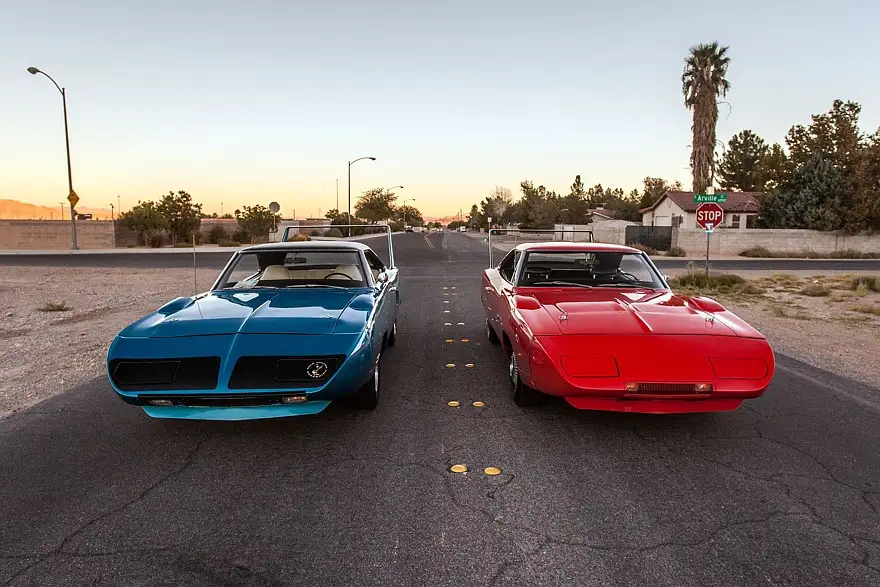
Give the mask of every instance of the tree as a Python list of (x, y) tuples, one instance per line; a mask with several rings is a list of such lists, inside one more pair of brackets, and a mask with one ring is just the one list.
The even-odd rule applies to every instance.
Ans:
[(669, 191), (681, 191), (683, 188), (679, 180), (671, 183), (664, 179), (653, 177), (645, 177), (643, 181), (643, 190), (639, 202), (639, 209), (647, 208), (653, 205)]
[(762, 138), (750, 130), (744, 130), (730, 138), (727, 148), (718, 164), (719, 186), (724, 189), (752, 192), (757, 191), (763, 191), (768, 180), (766, 165), (771, 153), (770, 149)]
[(848, 187), (843, 173), (834, 163), (828, 160), (820, 153), (816, 153), (794, 170), (790, 179), (777, 189), (767, 194), (762, 198), (760, 214), (762, 221), (772, 228), (806, 229), (827, 231), (844, 228), (846, 220), (841, 204), (847, 193)]
[[(331, 225), (339, 225), (343, 226), (350, 225), (354, 225), (350, 230), (352, 236), (359, 236), (365, 234), (367, 231), (363, 228), (359, 228), (355, 225), (361, 225), (367, 224), (362, 220), (352, 215), (351, 216), (346, 212), (340, 212), (331, 221)], [(350, 229), (344, 229), (343, 231), (347, 236)]]
[(251, 242), (255, 242), (258, 237), (266, 235), (276, 227), (279, 220), (280, 216), (274, 214), (267, 208), (261, 205), (252, 206), (243, 206), (237, 217), (240, 228), (249, 235), (251, 236)]
[(691, 165), (693, 180), (693, 192), (702, 193), (712, 184), (714, 177), (716, 134), (718, 114), (718, 98), (725, 97), (731, 85), (726, 77), (730, 60), (727, 54), (729, 47), (721, 45), (717, 42), (691, 46), (681, 78), (685, 107), (693, 112), (692, 135)]
[(152, 201), (140, 202), (128, 211), (121, 214), (120, 219), (122, 225), (133, 231), (147, 244), (154, 242), (156, 238), (161, 236), (168, 226), (166, 219), (163, 214), (159, 211), (156, 203)]
[(764, 174), (764, 190), (770, 190), (775, 189), (787, 181), (790, 177), (792, 170), (792, 163), (780, 144), (776, 143), (769, 148), (768, 154), (765, 157), (763, 164)]
[(486, 217), (492, 217), (494, 222), (501, 223), (507, 210), (511, 207), (513, 200), (512, 192), (508, 188), (501, 186), (496, 186), (489, 195), (487, 201), (487, 205), (482, 212)]
[(415, 207), (408, 205), (404, 205), (395, 208), (393, 214), (393, 220), (401, 224), (407, 224), (411, 226), (420, 226), (424, 224), (424, 221), (421, 212)]
[(335, 209), (330, 209), (332, 210), (328, 210), (325, 214), (325, 218), (327, 218), (333, 220), (337, 218), (340, 214), (339, 210)]
[(181, 190), (175, 194), (172, 190), (162, 198), (155, 207), (165, 219), (168, 231), (171, 235), (173, 244), (180, 240), (187, 241), (193, 232), (200, 227), (201, 204), (194, 204), (191, 195), (185, 191)]
[(486, 218), (482, 216), (478, 206), (475, 203), (471, 208), (467, 216), (466, 221), (466, 225), (473, 227), (483, 227), (486, 223)]
[(358, 200), (355, 207), (355, 215), (371, 223), (375, 223), (393, 218), (394, 209), (397, 197), (393, 192), (386, 192), (384, 188), (374, 188), (365, 192)]
[(845, 189), (837, 195), (839, 210), (835, 211), (834, 216), (841, 219), (839, 228), (850, 232), (871, 228), (873, 204), (871, 185), (876, 182), (876, 176), (863, 172), (871, 169), (870, 159), (873, 145), (872, 137), (866, 137), (859, 127), (860, 104), (852, 101), (835, 100), (827, 113), (812, 115), (810, 125), (794, 125), (786, 136), (790, 157), (790, 166), (796, 170), (811, 163), (816, 155), (820, 155), (827, 164), (837, 169), (845, 185)]

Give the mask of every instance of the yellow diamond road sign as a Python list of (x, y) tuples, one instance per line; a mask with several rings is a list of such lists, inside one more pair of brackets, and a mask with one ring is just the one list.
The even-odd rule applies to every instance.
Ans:
[(71, 190), (69, 195), (68, 198), (67, 198), (71, 205), (75, 207), (79, 200), (79, 198), (75, 192), (75, 191)]

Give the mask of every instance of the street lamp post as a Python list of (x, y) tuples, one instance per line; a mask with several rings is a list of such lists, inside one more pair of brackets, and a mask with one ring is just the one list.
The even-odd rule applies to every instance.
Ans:
[[(366, 156), (348, 162), (348, 216), (347, 220), (349, 225), (352, 224), (351, 217), (351, 168), (352, 164), (357, 162), (361, 160), (368, 159), (374, 161), (377, 159), (374, 157)], [(350, 226), (348, 228), (348, 236), (351, 237), (352, 227)]]
[(338, 184), (339, 180), (337, 177), (336, 182), (336, 208), (337, 216), (339, 213), (339, 186)]
[(403, 206), (403, 220), (404, 230), (406, 227), (406, 202), (411, 201), (416, 201), (416, 199), (415, 198), (411, 198), (409, 199), (404, 199)]
[[(28, 67), (27, 71), (33, 75), (41, 74), (48, 78), (55, 86), (62, 96), (65, 131), (69, 193), (69, 197), (74, 195), (72, 183), (72, 176), (70, 154), (68, 125), (66, 103), (66, 93), (65, 89), (59, 86), (52, 77), (35, 67)], [(74, 202), (70, 201), (70, 214), (72, 233), (72, 250), (78, 250), (75, 216), (75, 209)]]

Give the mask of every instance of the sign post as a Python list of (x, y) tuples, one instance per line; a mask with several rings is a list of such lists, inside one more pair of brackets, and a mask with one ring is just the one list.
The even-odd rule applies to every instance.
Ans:
[(280, 210), (280, 206), (275, 200), (269, 204), (269, 209), (273, 216), (273, 233), (276, 233), (275, 236), (277, 239), (277, 215)]
[(716, 226), (720, 225), (723, 220), (723, 210), (719, 204), (715, 202), (707, 202), (702, 204), (697, 208), (696, 215), (696, 223), (706, 231), (707, 240), (706, 251), (706, 276), (709, 277), (709, 258), (710, 236)]

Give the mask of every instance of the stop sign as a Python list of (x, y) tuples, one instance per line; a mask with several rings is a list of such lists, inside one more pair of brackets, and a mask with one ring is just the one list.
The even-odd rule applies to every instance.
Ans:
[(714, 228), (720, 225), (723, 219), (723, 209), (716, 203), (703, 203), (697, 208), (696, 215), (696, 222), (701, 228), (706, 229), (708, 224), (711, 224), (713, 228)]

